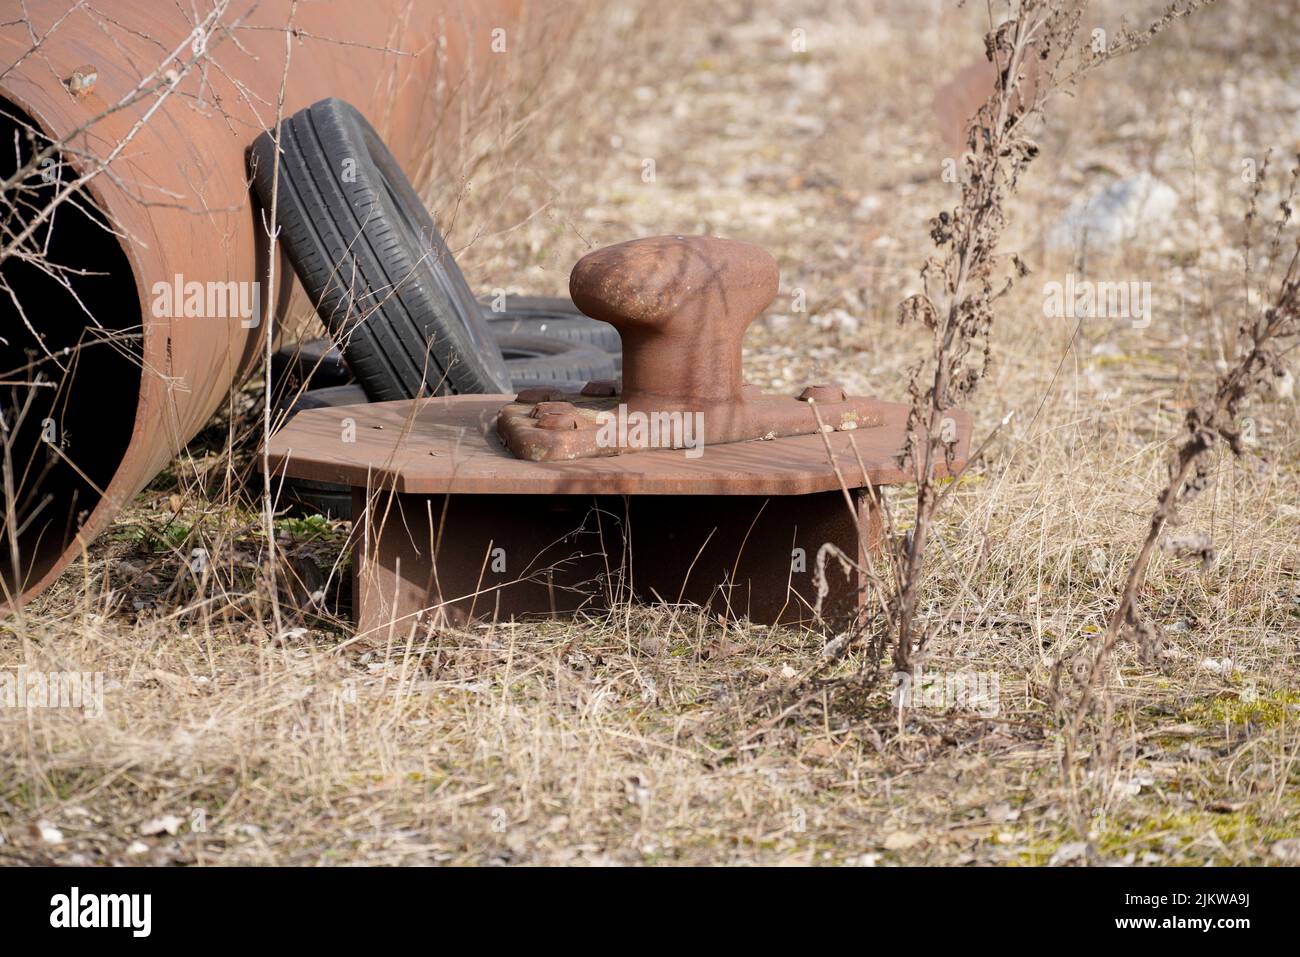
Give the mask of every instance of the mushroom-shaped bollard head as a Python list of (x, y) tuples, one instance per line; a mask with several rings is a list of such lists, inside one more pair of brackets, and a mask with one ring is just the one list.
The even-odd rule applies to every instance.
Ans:
[(618, 327), (624, 346), (623, 395), (630, 405), (669, 402), (700, 404), (742, 401), (741, 344), (746, 327), (774, 300), (780, 284), (776, 261), (763, 249), (747, 243), (706, 236), (664, 236), (626, 242), (592, 252), (577, 262), (569, 279), (572, 299), (583, 313)]

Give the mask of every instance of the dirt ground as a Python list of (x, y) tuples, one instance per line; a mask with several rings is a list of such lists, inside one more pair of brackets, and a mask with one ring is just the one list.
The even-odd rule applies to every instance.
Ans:
[[(972, 403), (979, 438), (1014, 413), (942, 512), (923, 612), (936, 629), (927, 668), (996, 681), (997, 714), (956, 706), (895, 712), (888, 682), (865, 694), (828, 694), (775, 721), (764, 698), (818, 658), (825, 636), (718, 621), (689, 608), (638, 607), (595, 618), (416, 633), (374, 647), (350, 642), (346, 624), (275, 609), (257, 582), (258, 517), (227, 492), (226, 421), (215, 423), (24, 616), (2, 627), (0, 666), (104, 672), (104, 715), (48, 710), (0, 719), (0, 860), (58, 863), (336, 864), (1276, 864), (1300, 861), (1300, 658), (1300, 466), (1296, 400), (1288, 381), (1246, 411), (1259, 441), (1248, 459), (1221, 458), (1183, 533), (1209, 534), (1219, 555), (1212, 568), (1161, 552), (1142, 599), (1167, 640), (1157, 665), (1120, 650), (1113, 722), (1117, 754), (1102, 781), (1065, 783), (1047, 684), (1051, 666), (1103, 629), (1165, 476), (1165, 457), (1186, 408), (1209, 383), (1244, 307), (1240, 245), (1249, 165), (1271, 148), (1278, 173), (1300, 146), (1295, 7), (1235, 0), (1200, 13), (1133, 57), (1108, 65), (1050, 114), (1006, 236), (1032, 271), (997, 308), (992, 371)], [(927, 222), (958, 195), (943, 173), (954, 149), (933, 105), (939, 84), (982, 55), (985, 5), (869, 0), (729, 0), (706, 4), (615, 0), (586, 22), (524, 114), (487, 118), (464, 166), (429, 191), (461, 266), (479, 291), (563, 292), (573, 261), (590, 248), (644, 235), (706, 232), (760, 243), (779, 260), (783, 291), (745, 341), (749, 380), (779, 389), (832, 377), (857, 392), (903, 399), (907, 371), (928, 345), (895, 317), (931, 250)], [(1177, 192), (1177, 208), (1120, 243), (1054, 250), (1047, 238), (1071, 202), (1117, 179), (1148, 172)], [(1046, 318), (1044, 285), (1067, 276), (1151, 283), (1151, 322)], [(340, 522), (284, 518), (278, 532), (287, 551), (331, 568), (349, 532)], [(178, 562), (195, 543), (254, 570), (202, 596)], [(1092, 14), (1104, 28), (1141, 22), (1158, 4), (1097, 3)], [(1079, 834), (1066, 811), (1073, 796), (1093, 822)], [(905, 523), (907, 490), (892, 493)]]

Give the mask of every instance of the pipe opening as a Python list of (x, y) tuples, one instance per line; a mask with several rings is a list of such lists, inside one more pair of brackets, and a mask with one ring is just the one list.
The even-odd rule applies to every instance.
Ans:
[(51, 141), (24, 112), (0, 98), (0, 176), (7, 185), (0, 196), (0, 477), (0, 606), (13, 602), (53, 567), (98, 503), (123, 459), (131, 437), (141, 387), (141, 309), (130, 261), (87, 190), (80, 189), (55, 205), (57, 196), (79, 175), (59, 157), (50, 157), (23, 172)]

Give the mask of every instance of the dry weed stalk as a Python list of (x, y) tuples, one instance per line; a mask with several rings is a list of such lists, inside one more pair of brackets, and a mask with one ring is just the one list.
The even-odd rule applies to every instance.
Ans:
[(918, 626), (918, 605), (924, 578), (924, 561), (936, 514), (948, 490), (939, 486), (936, 473), (940, 462), (951, 465), (956, 433), (949, 413), (971, 396), (989, 368), (994, 306), (1028, 270), (1018, 255), (997, 252), (1007, 222), (1006, 206), (1027, 166), (1039, 155), (1038, 145), (1029, 137), (1029, 127), (1041, 119), (1046, 105), (1058, 93), (1072, 89), (1085, 74), (1111, 59), (1145, 46), (1167, 26), (1213, 0), (1177, 0), (1143, 31), (1124, 30), (1109, 44), (1093, 32), (1080, 50), (1078, 40), (1089, 0), (1015, 0), (1006, 19), (984, 36), (986, 54), (996, 71), (994, 91), (971, 120), (963, 166), (960, 203), (931, 220), (931, 236), (938, 251), (922, 267), (923, 292), (908, 298), (900, 306), (900, 322), (919, 322), (934, 336), (931, 356), (915, 368), (908, 385), (911, 399), (906, 456), (917, 479), (915, 527), (898, 548), (896, 602), (889, 616), (895, 629), (893, 660), (896, 671), (909, 673), (917, 665), (930, 631)]
[[(1223, 444), (1238, 458), (1248, 453), (1239, 416), (1242, 405), (1286, 372), (1282, 358), (1300, 343), (1300, 240), (1298, 236), (1278, 285), (1261, 310), (1248, 310), (1239, 325), (1236, 362), (1218, 376), (1214, 390), (1201, 398), (1186, 414), (1181, 441), (1169, 457), (1167, 483), (1158, 496), (1143, 543), (1128, 569), (1118, 604), (1092, 650), (1072, 665), (1080, 686), (1069, 702), (1061, 690), (1063, 671), (1069, 663), (1058, 659), (1052, 671), (1052, 692), (1059, 708), (1066, 712), (1062, 744), (1063, 768), (1068, 780), (1077, 784), (1080, 738), (1089, 717), (1100, 704), (1104, 718), (1111, 710), (1106, 675), (1113, 651), (1122, 640), (1135, 640), (1142, 660), (1155, 661), (1161, 644), (1160, 632), (1142, 614), (1140, 600), (1149, 567), (1166, 527), (1181, 525), (1180, 508), (1194, 501), (1209, 484), (1212, 472), (1211, 452)], [(1282, 261), (1283, 236), (1294, 212), (1292, 205), (1300, 177), (1299, 154), (1276, 218), (1268, 256), (1270, 268)], [(1251, 238), (1259, 207), (1260, 192), (1267, 178), (1268, 158), (1253, 188), (1245, 218), (1245, 285), (1252, 289)], [(1207, 569), (1216, 558), (1209, 539), (1194, 535), (1187, 543), (1164, 542), (1163, 546), (1197, 557)]]
[[(973, 395), (989, 368), (995, 304), (1029, 271), (1018, 255), (998, 252), (1007, 221), (1006, 208), (1028, 166), (1040, 153), (1029, 132), (1058, 93), (1070, 92), (1087, 73), (1111, 60), (1149, 45), (1163, 30), (1215, 0), (1176, 0), (1142, 30), (1123, 28), (1107, 42), (1104, 31), (1082, 33), (1089, 0), (1007, 0), (1005, 19), (985, 34), (985, 54), (994, 68), (994, 90), (969, 122), (966, 153), (961, 160), (960, 201), (930, 221), (930, 234), (937, 251), (922, 265), (923, 290), (900, 303), (899, 323), (918, 322), (932, 334), (931, 354), (914, 367), (908, 381), (911, 404), (903, 463), (914, 472), (916, 488), (915, 527), (905, 536), (894, 535), (894, 520), (883, 498), (873, 489), (867, 490), (885, 518), (888, 584), (880, 583), (873, 567), (864, 570), (880, 600), (853, 632), (830, 643), (821, 659), (782, 690), (798, 703), (780, 708), (775, 722), (829, 689), (875, 681), (887, 649), (896, 673), (913, 673), (922, 663), (926, 643), (936, 626), (920, 624), (920, 602), (925, 576), (925, 559), (939, 509), (967, 467), (978, 459), (1010, 417), (1005, 416), (959, 469), (952, 469), (956, 432), (950, 413)], [(826, 681), (824, 676), (851, 652), (866, 645), (868, 670), (854, 678)]]

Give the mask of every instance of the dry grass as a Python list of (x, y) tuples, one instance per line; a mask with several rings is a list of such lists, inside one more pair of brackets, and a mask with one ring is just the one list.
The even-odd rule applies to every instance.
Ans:
[[(315, 619), (275, 633), (250, 560), (260, 535), (255, 515), (192, 491), (219, 485), (223, 424), (191, 449), (0, 642), (0, 666), (105, 673), (106, 715), (39, 709), (0, 720), (0, 859), (51, 862), (352, 863), (1043, 863), (1076, 859), (1047, 688), (1051, 665), (1106, 627), (1186, 407), (1214, 373), (1218, 330), (1237, 326), (1243, 159), (1295, 148), (1295, 52), (1283, 23), (1238, 0), (1100, 73), (1052, 116), (1037, 162), (1011, 211), (1010, 241), (1034, 270), (998, 312), (994, 368), (971, 410), (985, 426), (1018, 413), (942, 514), (921, 615), (948, 621), (931, 641), (929, 667), (995, 672), (1002, 691), (998, 718), (913, 709), (900, 726), (886, 690), (829, 696), (755, 734), (763, 694), (814, 660), (824, 639), (791, 631), (725, 626), (685, 609), (627, 608), (601, 619), (440, 631), (376, 648), (347, 644), (345, 628)], [(979, 55), (983, 12), (928, 4), (834, 0), (633, 6), (586, 26), (533, 122), (437, 199), (452, 242), (476, 287), (558, 292), (583, 250), (638, 235), (700, 230), (760, 242), (782, 264), (783, 294), (747, 342), (750, 379), (777, 388), (831, 376), (868, 393), (894, 395), (924, 343), (894, 322), (897, 301), (918, 288), (929, 215), (954, 201), (930, 104), (935, 79)], [(1221, 558), (1210, 572), (1163, 552), (1154, 561), (1142, 600), (1169, 640), (1159, 667), (1120, 648), (1114, 758), (1088, 835), (1094, 859), (1158, 864), (1274, 863), (1276, 842), (1300, 835), (1297, 639), (1300, 635), (1300, 459), (1295, 398), (1278, 396), (1251, 406), (1263, 458), (1221, 462), (1186, 527), (1211, 534)], [(1046, 250), (1042, 236), (1073, 197), (1119, 174), (1153, 171), (1179, 192), (1183, 209), (1167, 234), (1075, 259)], [(1151, 327), (1044, 319), (1041, 283), (1067, 273), (1152, 282), (1156, 305)], [(231, 595), (200, 603), (179, 561), (192, 541), (204, 541), (229, 573)], [(347, 532), (321, 523), (282, 521), (286, 548), (329, 567)], [(793, 29), (806, 30), (807, 53), (791, 52)], [(806, 292), (808, 315), (790, 310), (795, 289)], [(61, 843), (40, 838), (38, 821), (62, 831)], [(656, 182), (642, 182), (645, 158), (656, 160)]]

